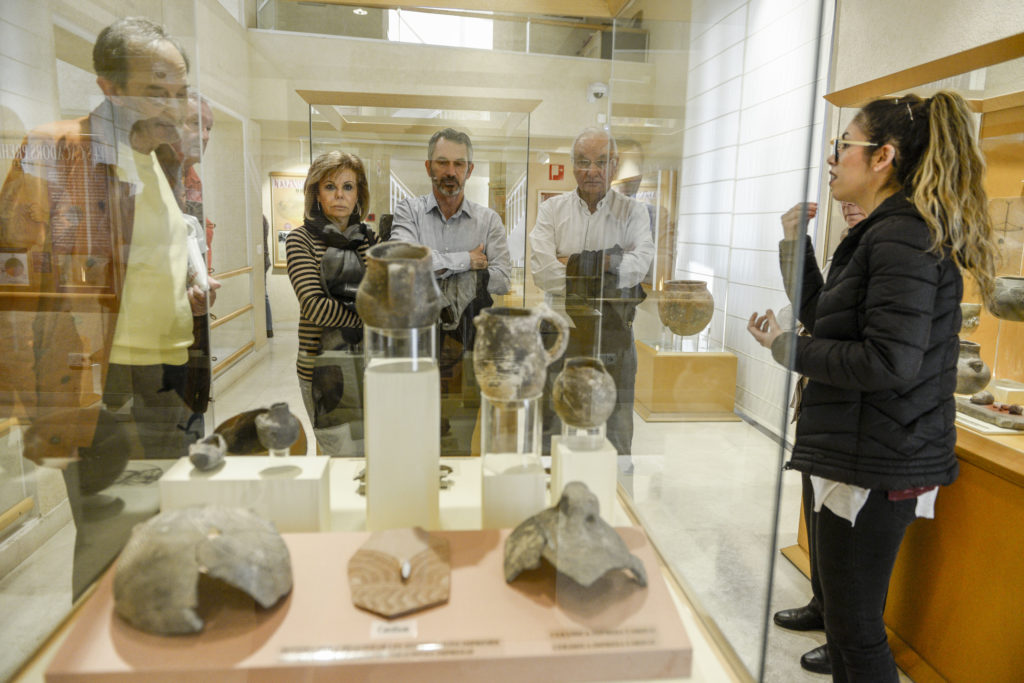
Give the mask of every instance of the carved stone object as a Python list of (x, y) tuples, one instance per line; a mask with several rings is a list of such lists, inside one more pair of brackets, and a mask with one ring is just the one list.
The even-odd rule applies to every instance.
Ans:
[(992, 393), (988, 391), (981, 391), (971, 396), (969, 400), (972, 404), (981, 405), (990, 405), (994, 403), (994, 397)]
[(367, 268), (358, 290), (356, 298), (356, 309), (365, 325), (383, 329), (408, 329), (426, 327), (436, 323), (442, 306), (440, 291), (434, 277), (430, 249), (422, 245), (399, 242), (385, 242), (372, 247), (367, 253)]
[(974, 342), (961, 340), (957, 369), (957, 381), (955, 392), (961, 394), (975, 394), (987, 386), (991, 378), (991, 371), (980, 357), (980, 344)]
[[(487, 307), (473, 319), (477, 331), (474, 350), (474, 369), (482, 394), (493, 401), (511, 401), (538, 398), (543, 392), (548, 366), (564, 354), (569, 340), (568, 325), (565, 319), (545, 304), (532, 308)], [(556, 335), (549, 349), (541, 333), (541, 326), (545, 321), (554, 327)]]
[(583, 483), (574, 481), (567, 484), (558, 503), (519, 524), (505, 542), (504, 571), (507, 583), (513, 581), (522, 571), (539, 567), (542, 558), (547, 560), (561, 573), (586, 588), (610, 571), (628, 568), (637, 584), (647, 586), (646, 572), (640, 559), (630, 553), (623, 540), (614, 529), (600, 517), (598, 499)]
[(300, 426), (298, 419), (290, 413), (287, 403), (283, 402), (273, 403), (267, 412), (256, 416), (254, 421), (259, 441), (268, 451), (281, 451), (290, 447), (298, 437)]
[(566, 360), (562, 371), (555, 380), (552, 389), (552, 401), (555, 410), (564, 423), (577, 428), (593, 429), (604, 424), (614, 409), (617, 398), (616, 386), (612, 377), (606, 370), (600, 359), (593, 357), (577, 357)]
[(396, 617), (448, 602), (450, 586), (450, 550), (448, 541), (416, 527), (375, 532), (362, 546), (348, 562), (348, 575), (353, 602), (356, 606), (388, 618)]
[(962, 314), (962, 322), (960, 332), (961, 335), (968, 335), (974, 332), (978, 327), (980, 323), (980, 315), (982, 304), (978, 303), (961, 303), (960, 306)]
[(196, 443), (189, 445), (189, 459), (196, 468), (201, 471), (209, 471), (215, 469), (223, 463), (227, 447), (226, 440), (219, 434), (215, 433)]
[(993, 302), (989, 310), (996, 317), (1004, 320), (1020, 322), (1024, 321), (1024, 277), (1018, 276), (1002, 276), (996, 278)]
[(166, 635), (199, 632), (205, 623), (196, 612), (199, 600), (198, 585), (200, 572), (248, 593), (261, 607), (270, 608), (292, 589), (292, 572), (288, 548), (272, 524), (245, 509), (213, 506), (176, 509), (164, 512), (136, 526), (118, 561), (114, 581), (115, 612), (135, 627), (151, 633)]
[(658, 308), (660, 321), (676, 335), (687, 336), (699, 333), (710, 323), (714, 310), (714, 300), (704, 281), (694, 280), (674, 280), (665, 282), (662, 290), (658, 292)]

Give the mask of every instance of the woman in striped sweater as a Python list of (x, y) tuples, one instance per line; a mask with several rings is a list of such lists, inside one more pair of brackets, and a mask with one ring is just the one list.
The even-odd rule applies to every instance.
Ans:
[(369, 190), (363, 162), (355, 155), (333, 151), (320, 155), (311, 166), (304, 186), (305, 206), (303, 225), (291, 231), (286, 241), (287, 271), (300, 305), (299, 340), (297, 371), (302, 396), (318, 442), (325, 453), (332, 455), (361, 455), (362, 323), (355, 309), (355, 293), (365, 271), (366, 251), (379, 240), (360, 219), (369, 206)]

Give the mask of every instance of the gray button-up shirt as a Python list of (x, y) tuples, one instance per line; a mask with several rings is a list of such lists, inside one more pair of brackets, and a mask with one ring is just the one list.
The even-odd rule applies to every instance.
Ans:
[(439, 278), (443, 279), (470, 269), (470, 251), (483, 244), (488, 261), (488, 291), (492, 294), (504, 294), (509, 291), (510, 275), (510, 259), (505, 230), (500, 218), (495, 211), (464, 198), (459, 209), (446, 221), (432, 192), (431, 193), (400, 201), (395, 208), (391, 239), (422, 244), (432, 249), (433, 270), (448, 269)]

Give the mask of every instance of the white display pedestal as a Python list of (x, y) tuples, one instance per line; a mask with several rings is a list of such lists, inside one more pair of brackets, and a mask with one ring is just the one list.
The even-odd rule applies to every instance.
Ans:
[(598, 499), (602, 518), (612, 523), (617, 505), (617, 451), (607, 438), (604, 438), (597, 449), (579, 450), (572, 448), (563, 436), (554, 435), (551, 441), (552, 456), (551, 461), (550, 499), (552, 505), (557, 503), (566, 484), (573, 481), (579, 481), (585, 484)]
[(196, 469), (187, 458), (179, 459), (159, 480), (161, 511), (189, 506), (215, 504), (253, 509), (256, 514), (273, 522), (280, 532), (326, 531), (329, 527), (330, 511), (328, 470), (331, 459), (326, 457), (227, 456), (222, 467), (206, 472)]
[[(458, 458), (441, 458), (441, 465), (452, 467), (452, 472), (447, 478), (455, 483), (449, 488), (441, 489), (439, 494), (440, 516), (440, 527), (446, 530), (479, 530), (481, 523), (481, 458)], [(334, 531), (366, 531), (366, 497), (357, 493), (359, 482), (354, 478), (366, 464), (364, 458), (331, 458), (330, 477), (330, 511), (329, 528)]]

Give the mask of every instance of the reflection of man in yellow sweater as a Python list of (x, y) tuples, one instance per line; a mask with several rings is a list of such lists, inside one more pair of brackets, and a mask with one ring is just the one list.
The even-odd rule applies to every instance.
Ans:
[[(86, 118), (49, 124), (29, 134), (0, 193), (0, 240), (27, 250), (39, 267), (35, 310), (25, 339), (2, 329), (4, 347), (11, 336), (17, 360), (1, 360), (0, 364), (26, 362), (11, 368), (15, 402), (32, 422), (24, 452), (29, 458), (102, 455), (114, 439), (134, 457), (176, 457), (186, 453), (185, 433), (178, 426), (188, 412), (182, 400), (189, 378), (187, 366), (194, 324), (206, 321), (207, 293), (188, 281), (188, 234), (186, 224), (153, 152), (159, 145), (176, 143), (187, 97), (187, 60), (179, 46), (157, 25), (145, 19), (123, 19), (102, 30), (93, 51), (97, 82), (107, 99)], [(102, 406), (94, 398), (82, 352), (101, 367)]]

